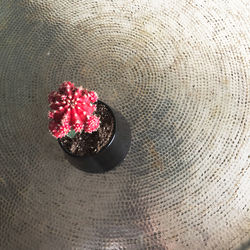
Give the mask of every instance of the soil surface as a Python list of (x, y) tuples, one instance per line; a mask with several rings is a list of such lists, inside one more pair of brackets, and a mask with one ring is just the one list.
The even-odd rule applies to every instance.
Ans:
[(66, 150), (76, 155), (80, 155), (81, 156), (89, 154), (95, 154), (99, 152), (102, 148), (108, 144), (113, 134), (114, 126), (114, 118), (112, 114), (109, 110), (103, 103), (97, 102), (97, 110), (93, 113), (100, 118), (100, 126), (96, 132), (90, 133), (85, 133), (84, 131), (80, 133), (76, 133), (76, 135), (72, 138), (66, 136), (60, 139), (61, 143)]

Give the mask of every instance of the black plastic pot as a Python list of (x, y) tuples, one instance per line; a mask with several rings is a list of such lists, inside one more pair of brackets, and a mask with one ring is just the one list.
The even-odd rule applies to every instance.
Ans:
[(109, 142), (105, 147), (101, 149), (101, 151), (95, 154), (86, 155), (82, 156), (74, 155), (64, 147), (61, 143), (60, 139), (58, 139), (59, 144), (65, 152), (65, 158), (73, 165), (79, 169), (87, 172), (96, 173), (103, 173), (107, 171), (112, 169), (122, 162), (127, 154), (130, 146), (131, 140), (131, 133), (130, 128), (128, 123), (121, 113), (110, 107), (106, 104), (104, 102), (98, 101), (106, 106), (110, 111), (114, 118), (114, 128), (113, 135)]

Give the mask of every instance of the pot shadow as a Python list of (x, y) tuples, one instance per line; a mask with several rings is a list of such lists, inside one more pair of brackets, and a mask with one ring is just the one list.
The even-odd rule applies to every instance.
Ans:
[[(139, 249), (153, 248), (156, 249), (167, 249), (174, 243), (177, 247), (182, 246), (182, 242), (172, 242), (171, 237), (174, 237), (174, 232), (164, 231), (168, 226), (178, 222), (178, 218), (173, 218), (171, 208), (179, 190), (180, 186), (175, 184), (181, 182), (183, 186), (187, 180), (183, 180), (182, 176), (188, 172), (192, 162), (187, 162), (182, 159), (182, 146), (184, 139), (179, 136), (174, 122), (179, 118), (170, 110), (174, 105), (171, 100), (166, 98), (164, 102), (160, 103), (155, 109), (160, 111), (156, 113), (146, 112), (136, 120), (132, 120), (131, 125), (136, 136), (131, 147), (131, 153), (137, 161), (129, 162), (127, 168), (129, 176), (126, 180), (126, 184), (119, 191), (120, 196), (117, 202), (126, 202), (129, 206), (117, 207), (114, 208), (115, 211), (119, 210), (119, 214), (123, 214), (124, 224), (133, 221), (138, 233), (134, 235)], [(181, 195), (179, 202), (179, 208), (186, 197)], [(145, 124), (145, 127), (140, 127), (136, 124)], [(123, 234), (124, 239), (132, 237)], [(140, 109), (133, 111), (140, 113)], [(147, 121), (149, 116), (150, 122)]]

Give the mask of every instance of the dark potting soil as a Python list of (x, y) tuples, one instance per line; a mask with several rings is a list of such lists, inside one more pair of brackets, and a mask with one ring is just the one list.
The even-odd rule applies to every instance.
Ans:
[(63, 147), (73, 154), (81, 156), (89, 154), (95, 154), (99, 152), (102, 148), (108, 144), (113, 134), (114, 126), (114, 119), (112, 114), (106, 106), (98, 101), (97, 106), (97, 110), (93, 113), (100, 118), (100, 126), (97, 131), (90, 133), (85, 133), (84, 131), (80, 133), (76, 133), (76, 135), (72, 138), (66, 136), (60, 139), (61, 143)]

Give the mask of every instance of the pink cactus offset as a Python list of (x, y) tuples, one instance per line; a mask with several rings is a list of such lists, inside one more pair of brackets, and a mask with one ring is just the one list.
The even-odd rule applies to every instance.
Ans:
[(87, 133), (91, 133), (95, 131), (99, 128), (100, 122), (99, 118), (92, 113), (96, 110), (96, 105), (94, 104), (98, 99), (96, 92), (92, 91), (88, 91), (80, 86), (79, 88), (75, 87), (73, 83), (69, 82), (64, 82), (59, 87), (58, 91), (53, 91), (49, 94), (48, 99), (50, 105), (51, 111), (49, 111), (48, 118), (50, 119), (49, 124), (49, 129), (53, 136), (60, 138), (65, 136), (70, 132), (71, 128), (75, 130), (75, 132), (80, 132), (83, 130)]

